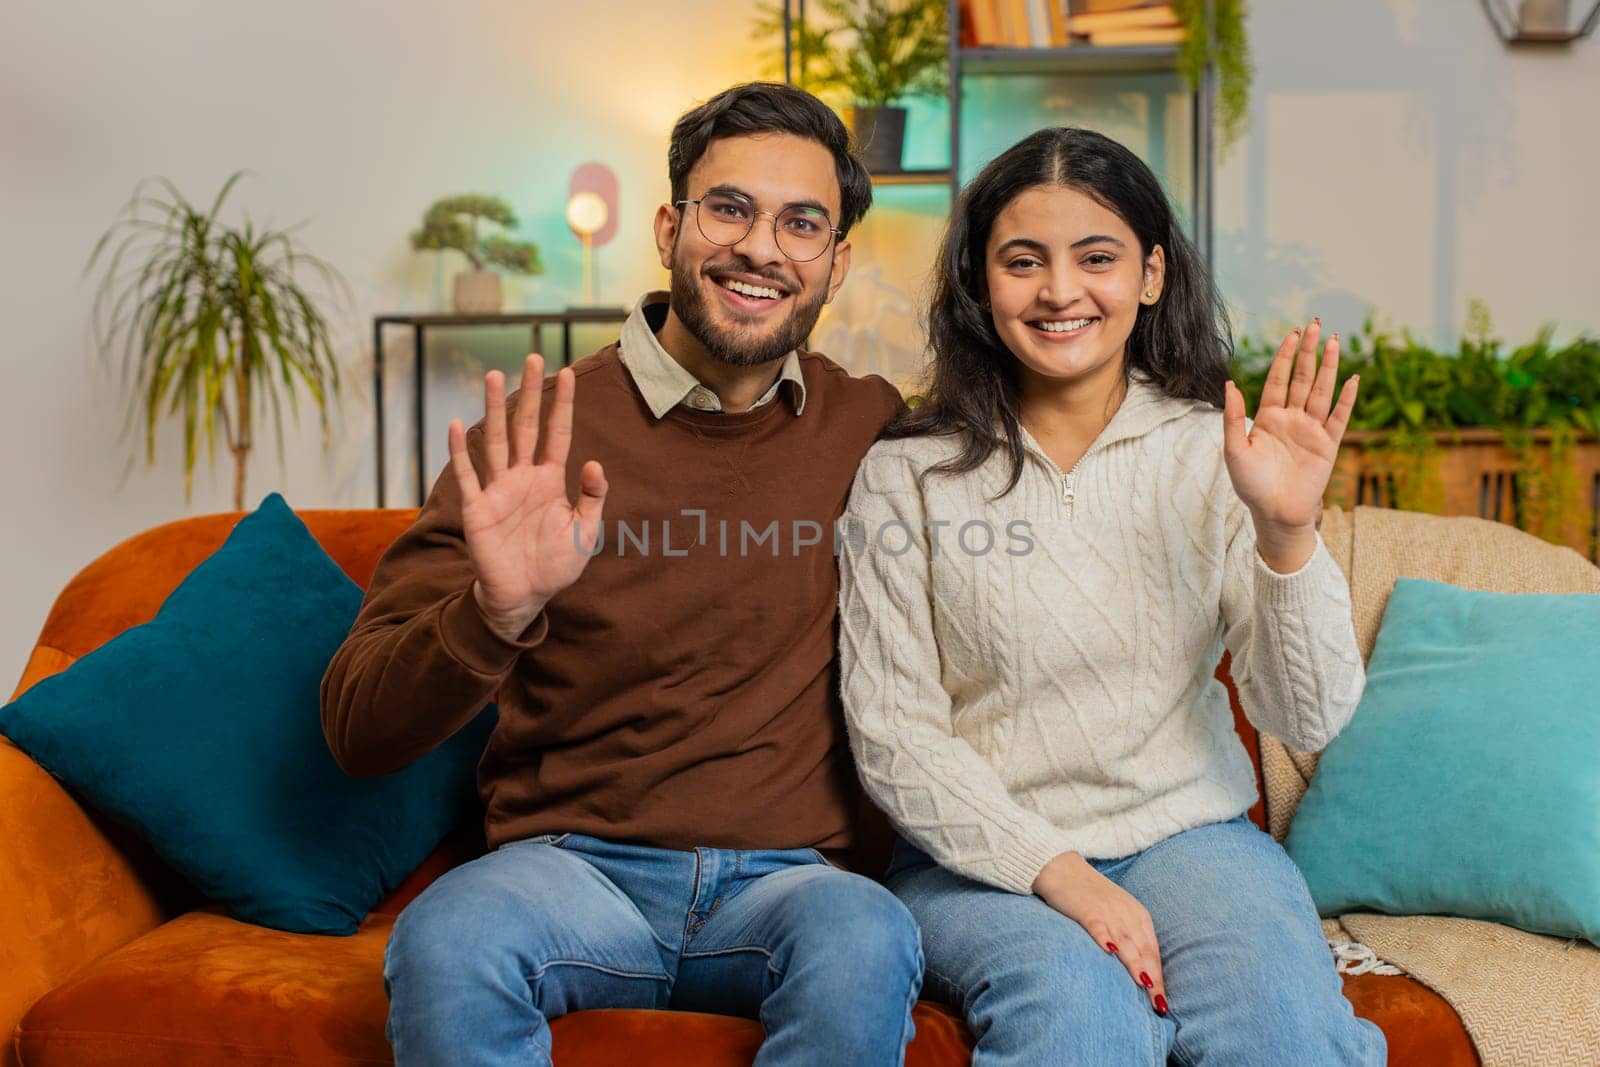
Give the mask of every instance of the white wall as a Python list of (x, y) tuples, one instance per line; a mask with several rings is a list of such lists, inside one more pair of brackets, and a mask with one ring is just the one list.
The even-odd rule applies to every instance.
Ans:
[[(1353, 330), (1370, 307), (1427, 343), (1454, 344), (1471, 298), (1486, 300), (1499, 333), (1510, 341), (1530, 340), (1541, 323), (1554, 322), (1561, 337), (1600, 330), (1600, 293), (1593, 264), (1600, 237), (1600, 36), (1555, 48), (1503, 45), (1476, 0), (1255, 0), (1249, 22), (1258, 70), (1248, 133), (1219, 170), (1217, 194), (1218, 275), (1245, 332), (1257, 333), (1315, 313)], [(1574, 0), (1573, 7), (1586, 9), (1594, 0)]]
[[(164, 433), (155, 470), (139, 464), (120, 481), (132, 444), (120, 438), (123, 398), (92, 346), (88, 315), (95, 285), (79, 278), (92, 246), (144, 175), (165, 175), (202, 203), (238, 167), (253, 170), (234, 195), (255, 217), (287, 224), (309, 217), (303, 243), (343, 271), (358, 299), (341, 345), (348, 388), (336, 442), (324, 454), (314, 416), (289, 435), (283, 467), (270, 446), (258, 448), (250, 466), (248, 504), (276, 488), (296, 506), (371, 505), (370, 315), (377, 310), (439, 310), (454, 263), (410, 252), (407, 237), (429, 202), (441, 195), (478, 190), (506, 196), (541, 246), (548, 274), (509, 287), (507, 307), (562, 306), (578, 297), (579, 248), (562, 221), (569, 176), (585, 160), (605, 162), (621, 176), (621, 233), (599, 256), (601, 295), (623, 302), (661, 280), (648, 221), (666, 194), (666, 139), (677, 114), (727, 85), (761, 73), (748, 44), (748, 5), (706, 0), (571, 3), (554, 0), (284, 0), (268, 5), (195, 0), (11, 0), (0, 7), (0, 415), (6, 481), (0, 524), (0, 701), (10, 693), (56, 592), (84, 563), (131, 533), (179, 516), (231, 508), (232, 459), (222, 450), (214, 479), (199, 470), (192, 502), (184, 504), (178, 436)], [(409, 502), (404, 388), (391, 401), (392, 501)], [(442, 457), (443, 421), (456, 414), (447, 395), (436, 403)]]
[[(578, 5), (552, 0), (463, 0), (450, 4), (369, 0), (283, 0), (270, 6), (197, 0), (14, 0), (0, 7), (0, 415), (6, 481), (0, 523), (0, 678), (9, 692), (54, 595), (80, 566), (128, 534), (172, 518), (230, 507), (232, 469), (225, 453), (184, 504), (175, 434), (161, 437), (159, 466), (121, 475), (132, 445), (118, 437), (124, 401), (89, 340), (90, 283), (79, 278), (90, 248), (142, 176), (164, 174), (198, 200), (239, 167), (254, 171), (236, 194), (256, 217), (286, 223), (310, 217), (303, 241), (345, 273), (358, 297), (341, 342), (349, 388), (333, 448), (324, 454), (313, 418), (290, 436), (281, 468), (269, 443), (251, 462), (249, 502), (278, 489), (296, 506), (363, 506), (373, 502), (368, 324), (373, 311), (440, 307), (451, 263), (409, 252), (405, 237), (434, 197), (478, 190), (507, 196), (542, 247), (549, 274), (511, 288), (507, 306), (559, 306), (576, 297), (577, 249), (560, 221), (567, 179), (579, 162), (602, 160), (622, 177), (622, 233), (600, 257), (602, 296), (624, 303), (659, 280), (647, 219), (665, 194), (665, 140), (675, 115), (729, 83), (761, 73), (749, 46), (747, 0), (604, 0)], [(1506, 50), (1471, 0), (1256, 0), (1251, 27), (1259, 71), (1250, 132), (1218, 173), (1219, 278), (1251, 334), (1312, 313), (1352, 330), (1370, 305), (1431, 341), (1451, 338), (1470, 296), (1487, 299), (1503, 335), (1520, 340), (1549, 320), (1565, 334), (1600, 328), (1593, 255), (1600, 242), (1600, 142), (1591, 110), (1600, 99), (1600, 38), (1559, 51)], [(471, 389), (433, 393), (433, 422), (471, 412)], [(391, 459), (392, 499), (406, 500), (404, 456)], [(480, 366), (466, 360), (455, 381), (470, 383)], [(390, 425), (392, 454), (410, 427)], [(405, 417), (403, 389), (389, 409)]]

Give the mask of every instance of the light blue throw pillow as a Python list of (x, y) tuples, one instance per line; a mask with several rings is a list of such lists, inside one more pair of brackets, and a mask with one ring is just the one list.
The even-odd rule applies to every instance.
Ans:
[(1304, 873), (1322, 916), (1354, 911), (1449, 915), (1501, 922), (1524, 930), (1600, 942), (1600, 594), (1502, 594), (1468, 591), (1444, 583), (1400, 578), (1386, 607), (1358, 711), (1344, 731), (1328, 748), (1292, 823), (1285, 847)]
[(474, 770), (497, 716), (493, 704), (445, 744), (399, 772), (375, 779), (355, 779), (341, 772), (322, 737), (319, 685), (327, 665), (351, 627), (364, 597), (276, 492), (236, 525), (223, 546), (186, 576), (150, 622), (129, 629), (0, 709), (0, 731), (92, 806), (131, 827), (168, 864), (239, 919), (289, 931), (348, 936), (373, 906), (417, 867), (451, 828), (479, 813)]

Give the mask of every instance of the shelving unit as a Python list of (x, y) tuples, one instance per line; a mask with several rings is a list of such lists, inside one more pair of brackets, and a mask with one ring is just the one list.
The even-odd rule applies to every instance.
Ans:
[(947, 168), (919, 168), (892, 172), (879, 172), (871, 174), (873, 183), (880, 186), (923, 185), (935, 184), (940, 185), (951, 184), (951, 171)]
[(954, 53), (964, 66), (981, 66), (989, 70), (1036, 73), (1141, 71), (1175, 69), (1177, 48), (1170, 45), (1134, 45), (1113, 47), (1077, 45), (1066, 47), (954, 47)]
[[(1007, 48), (961, 46), (960, 0), (947, 0), (949, 91), (948, 96), (951, 163), (948, 169), (939, 168), (874, 175), (877, 185), (948, 184), (953, 201), (960, 189), (963, 171), (962, 121), (964, 86), (968, 76), (1025, 75), (1106, 75), (1178, 71), (1178, 46), (1165, 45), (1106, 47), (1076, 45), (1067, 47)], [(1192, 138), (1192, 237), (1207, 262), (1213, 257), (1213, 178), (1215, 147), (1212, 119), (1215, 91), (1215, 71), (1208, 68), (1191, 94)], [(805, 0), (785, 0), (785, 25), (805, 20)], [(792, 33), (785, 38), (785, 77), (793, 79)], [(1018, 128), (1017, 139), (1032, 131)]]

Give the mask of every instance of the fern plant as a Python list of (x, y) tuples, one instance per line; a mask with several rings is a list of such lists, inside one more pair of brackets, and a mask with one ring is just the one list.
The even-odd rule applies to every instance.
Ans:
[[(943, 95), (947, 82), (946, 0), (812, 0), (819, 17), (793, 22), (794, 84), (820, 96), (842, 98), (850, 105), (861, 108), (884, 107), (911, 95)], [(781, 0), (759, 4), (753, 26), (753, 40), (779, 43), (768, 55), (769, 73), (781, 72), (783, 9)]]

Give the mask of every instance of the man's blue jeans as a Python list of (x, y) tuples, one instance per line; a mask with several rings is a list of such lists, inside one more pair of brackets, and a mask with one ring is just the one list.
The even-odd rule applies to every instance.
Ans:
[(387, 1034), (399, 1065), (529, 1065), (550, 1063), (549, 1019), (586, 1008), (674, 1008), (758, 1018), (767, 1029), (758, 1064), (900, 1065), (912, 1031), (910, 1012), (920, 988), (922, 961), (917, 928), (904, 908), (882, 885), (833, 867), (814, 850), (659, 850), (566, 833), (513, 842), (445, 874), (402, 912), (386, 950), (384, 974), (391, 1005)]
[(904, 842), (898, 842), (887, 882), (922, 925), (928, 992), (961, 1010), (978, 1039), (973, 1067), (1035, 1067), (1046, 1064), (1118, 1065), (1215, 1064), (1236, 1067), (1383, 1065), (1387, 1043), (1374, 1023), (1356, 1018), (1344, 995), (1304, 879), (1278, 843), (1243, 817), (1182, 832), (1130, 857), (1092, 863), (1097, 870), (1134, 896), (1149, 911), (1156, 930), (1170, 1011), (1162, 1018), (1125, 968), (1081, 927), (1037, 898), (997, 890), (950, 873)]

